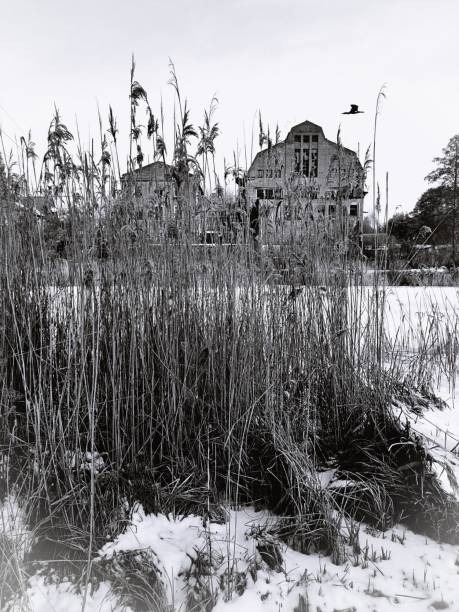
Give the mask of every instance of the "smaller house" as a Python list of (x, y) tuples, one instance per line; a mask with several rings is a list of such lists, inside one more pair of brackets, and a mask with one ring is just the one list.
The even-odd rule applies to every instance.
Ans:
[[(164, 199), (166, 204), (172, 203), (170, 202), (179, 195), (179, 190), (177, 182), (177, 173), (173, 166), (167, 164), (161, 161), (156, 161), (136, 169), (132, 172), (129, 172), (122, 175), (121, 180), (122, 186), (126, 187), (131, 184), (135, 190), (136, 197), (155, 197)], [(203, 194), (203, 191), (198, 174), (189, 173), (189, 184), (191, 188), (191, 193), (196, 197)]]
[(14, 208), (15, 206), (15, 212), (20, 213), (28, 213), (33, 215), (38, 220), (42, 220), (52, 209), (54, 205), (52, 198), (42, 196), (30, 195), (21, 198), (20, 200), (15, 201)]
[(139, 197), (155, 197), (169, 199), (175, 196), (175, 189), (172, 172), (172, 167), (162, 161), (156, 161), (137, 169), (132, 173), (127, 173), (122, 176), (121, 181), (124, 188), (132, 184), (135, 191), (135, 195)]

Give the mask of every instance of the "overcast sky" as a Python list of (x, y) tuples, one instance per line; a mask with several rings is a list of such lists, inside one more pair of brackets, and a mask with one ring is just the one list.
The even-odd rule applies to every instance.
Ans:
[[(328, 138), (335, 139), (340, 122), (343, 144), (363, 152), (371, 142), (376, 98), (381, 85), (387, 83), (387, 94), (378, 123), (377, 174), (382, 188), (385, 172), (389, 172), (391, 213), (398, 204), (410, 211), (421, 193), (428, 187), (423, 178), (432, 169), (432, 160), (459, 129), (459, 39), (457, 32), (459, 1), (455, 0), (246, 0), (136, 0), (18, 0), (0, 3), (0, 126), (13, 140), (30, 128), (39, 153), (43, 155), (48, 125), (55, 102), (69, 128), (73, 129), (77, 117), (82, 139), (88, 141), (90, 134), (98, 138), (97, 104), (105, 121), (111, 103), (126, 143), (129, 129), (129, 71), (132, 52), (137, 64), (136, 77), (148, 92), (153, 111), (158, 113), (162, 94), (168, 123), (172, 123), (173, 91), (167, 83), (169, 76), (168, 57), (174, 60), (183, 94), (189, 101), (192, 123), (199, 124), (214, 92), (219, 101), (216, 117), (222, 133), (217, 142), (219, 166), (238, 148), (242, 158), (250, 155), (253, 130), (253, 155), (257, 150), (257, 110), (274, 131), (277, 121), (284, 137), (292, 125), (307, 119), (322, 126)], [(340, 114), (354, 102), (366, 112), (354, 117)], [(369, 195), (366, 210), (371, 208)]]

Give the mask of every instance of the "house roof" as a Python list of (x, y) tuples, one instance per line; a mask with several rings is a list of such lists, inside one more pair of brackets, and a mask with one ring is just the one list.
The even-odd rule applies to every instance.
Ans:
[(321, 133), (325, 137), (322, 127), (312, 122), (306, 120), (292, 127), (287, 136), (287, 139), (292, 132), (301, 131), (305, 131), (313, 133)]
[[(314, 133), (321, 133), (325, 140), (329, 143), (333, 145), (337, 146), (336, 142), (326, 138), (322, 127), (307, 120), (303, 122), (296, 125), (291, 128), (287, 137), (288, 138), (292, 132), (303, 131)], [(356, 152), (346, 147), (342, 146), (342, 150), (353, 154), (357, 156)]]
[[(358, 158), (357, 152), (349, 148), (345, 147), (341, 145), (341, 149), (346, 152), (355, 156), (357, 159), (360, 165), (362, 164)], [(325, 138), (326, 141), (336, 147), (338, 146), (337, 143), (327, 138)]]
[[(159, 168), (164, 169), (168, 171), (172, 171), (172, 166), (166, 164), (162, 161), (155, 161), (149, 164), (145, 165), (144, 164), (141, 168), (137, 168), (132, 172), (137, 175), (142, 174), (150, 174), (150, 171), (154, 170), (155, 168)], [(128, 172), (123, 174), (121, 178), (124, 179), (128, 178), (131, 173)]]
[[(283, 141), (271, 146), (272, 153), (276, 148), (284, 146), (288, 141), (292, 139), (295, 132), (299, 132), (320, 133), (327, 142), (337, 147), (337, 143), (325, 137), (325, 135), (322, 127), (308, 120), (306, 120), (292, 127)], [(264, 148), (257, 153), (254, 158), (251, 165), (261, 156), (267, 155), (269, 148)], [(354, 155), (359, 162), (358, 157), (356, 152), (346, 147), (342, 146), (342, 150), (349, 154)]]

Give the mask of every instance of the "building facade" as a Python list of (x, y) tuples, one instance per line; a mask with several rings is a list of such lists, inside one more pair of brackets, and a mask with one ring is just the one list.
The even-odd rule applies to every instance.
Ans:
[(346, 220), (346, 227), (353, 227), (361, 217), (364, 192), (364, 175), (362, 166), (355, 152), (327, 139), (321, 127), (309, 121), (304, 121), (291, 129), (284, 141), (262, 150), (256, 155), (248, 171), (246, 194), (251, 204), (258, 199), (267, 217), (273, 223), (288, 220), (295, 216), (298, 221), (305, 221), (316, 218), (333, 219), (339, 215)]
[(127, 173), (122, 176), (122, 183), (125, 187), (131, 181), (134, 186), (136, 196), (141, 196), (146, 198), (155, 196), (161, 198), (173, 197), (175, 194), (175, 187), (172, 175), (172, 167), (159, 160), (136, 169), (132, 174)]

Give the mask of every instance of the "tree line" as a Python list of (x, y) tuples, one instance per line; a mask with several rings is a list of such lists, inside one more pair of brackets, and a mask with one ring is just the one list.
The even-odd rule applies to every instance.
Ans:
[(387, 230), (390, 236), (403, 247), (407, 249), (414, 246), (430, 245), (434, 247), (444, 246), (448, 253), (448, 263), (454, 267), (458, 265), (457, 248), (457, 209), (458, 187), (459, 151), (459, 133), (450, 139), (447, 145), (442, 151), (442, 155), (434, 158), (434, 169), (424, 178), (433, 185), (422, 194), (411, 212), (395, 214), (387, 223)]

